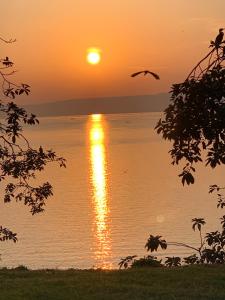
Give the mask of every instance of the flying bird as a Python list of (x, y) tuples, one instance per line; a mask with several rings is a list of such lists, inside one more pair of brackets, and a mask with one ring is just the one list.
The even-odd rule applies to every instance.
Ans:
[(159, 75), (153, 72), (146, 70), (144, 71), (140, 71), (132, 74), (131, 77), (134, 77), (143, 73), (145, 77), (147, 74), (153, 75), (152, 76), (157, 80), (161, 79), (160, 78)]
[(219, 31), (219, 33), (216, 38), (214, 44), (216, 48), (219, 48), (220, 44), (223, 42), (224, 32), (223, 33), (224, 28), (220, 28)]

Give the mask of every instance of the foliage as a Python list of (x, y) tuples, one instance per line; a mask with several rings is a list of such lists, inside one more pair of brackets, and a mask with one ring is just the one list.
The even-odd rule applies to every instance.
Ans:
[(9, 230), (10, 229), (4, 228), (1, 226), (0, 227), (0, 241), (4, 241), (11, 240), (14, 242), (18, 241), (17, 240), (16, 234)]
[(172, 256), (174, 257), (166, 257), (165, 265), (168, 267), (176, 267), (181, 266), (181, 259), (180, 257), (176, 257)]
[(123, 269), (122, 268), (126, 269), (129, 267), (133, 268), (146, 267), (162, 267), (161, 260), (157, 260), (157, 257), (149, 255), (141, 258), (137, 259), (137, 255), (132, 255), (134, 256), (128, 256), (124, 258), (121, 258), (120, 262), (118, 263), (119, 267), (119, 269)]
[(134, 255), (132, 256), (128, 256), (124, 258), (121, 258), (120, 262), (118, 263), (119, 267), (119, 269), (123, 268), (126, 269), (133, 263), (134, 259), (135, 258), (138, 256)]
[(161, 260), (158, 260), (157, 257), (149, 255), (147, 256), (142, 257), (144, 258), (134, 259), (134, 260), (131, 265), (132, 268), (145, 267), (162, 267)]
[(201, 231), (202, 224), (203, 225), (207, 224), (206, 223), (204, 219), (202, 218), (196, 218), (192, 219), (192, 221), (193, 225), (192, 223), (192, 229), (195, 231), (196, 226), (199, 231)]
[[(29, 85), (23, 83), (19, 85), (13, 82), (8, 78), (16, 72), (12, 69), (14, 64), (9, 57), (0, 59), (0, 78), (2, 82), (2, 96), (5, 100), (0, 100), (0, 181), (2, 185), (5, 181), (5, 189), (4, 202), (19, 201), (30, 207), (30, 212), (33, 214), (41, 213), (44, 209), (45, 203), (49, 196), (53, 194), (51, 183), (46, 182), (38, 186), (34, 186), (30, 183), (36, 178), (37, 173), (43, 171), (46, 165), (51, 162), (57, 162), (61, 167), (65, 167), (65, 159), (57, 156), (55, 152), (51, 150), (44, 150), (42, 146), (37, 149), (32, 148), (29, 142), (23, 134), (24, 125), (34, 125), (39, 123), (35, 115), (29, 114), (15, 103), (11, 101), (6, 101), (6, 99), (14, 99), (18, 96), (25, 95), (29, 95), (30, 91)], [(17, 239), (16, 234), (6, 228), (0, 227), (0, 241), (12, 240), (16, 243)], [(10, 44), (16, 40), (5, 40), (0, 38), (3, 41)]]
[(200, 263), (199, 258), (196, 254), (192, 254), (194, 255), (191, 255), (187, 257), (186, 256), (183, 260), (186, 265), (191, 265), (198, 264)]
[(160, 238), (163, 236), (154, 236), (150, 235), (145, 246), (145, 249), (146, 247), (148, 252), (150, 250), (151, 252), (156, 251), (158, 250), (159, 246), (163, 249), (166, 249), (167, 247), (166, 241)]
[(184, 82), (172, 85), (170, 103), (164, 112), (164, 117), (157, 122), (156, 129), (158, 134), (162, 134), (163, 138), (172, 142), (172, 148), (169, 152), (172, 159), (172, 164), (178, 164), (183, 160), (185, 163), (182, 172), (178, 175), (181, 177), (183, 185), (186, 183), (189, 185), (194, 183), (195, 164), (205, 161), (206, 165), (212, 168), (225, 163), (225, 72), (224, 61), (225, 57), (224, 52), (225, 47), (222, 46), (223, 40), (220, 45), (210, 44), (213, 48), (195, 67)]
[(218, 200), (217, 207), (218, 208), (224, 208), (225, 204), (225, 199), (224, 195), (221, 194), (220, 191), (225, 189), (222, 187), (217, 186), (219, 185), (211, 185), (209, 189), (209, 193), (212, 193), (216, 191), (217, 193)]

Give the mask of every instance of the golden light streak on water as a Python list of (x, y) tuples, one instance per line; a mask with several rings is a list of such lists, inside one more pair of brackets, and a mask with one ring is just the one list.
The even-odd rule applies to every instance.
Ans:
[(94, 210), (94, 222), (93, 230), (95, 237), (96, 246), (94, 250), (96, 263), (96, 267), (106, 268), (108, 269), (112, 267), (112, 264), (108, 262), (111, 256), (111, 242), (109, 224), (109, 209), (108, 205), (107, 184), (107, 168), (106, 153), (105, 134), (104, 121), (102, 115), (91, 115), (89, 123), (90, 160), (90, 174), (92, 189), (92, 194)]

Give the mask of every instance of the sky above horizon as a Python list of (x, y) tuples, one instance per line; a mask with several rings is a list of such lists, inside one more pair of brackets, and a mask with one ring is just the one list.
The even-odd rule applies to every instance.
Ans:
[[(15, 63), (15, 69), (19, 71), (14, 77), (14, 81), (29, 83), (32, 89), (31, 96), (18, 99), (18, 103), (31, 103), (46, 102), (80, 98), (128, 95), (138, 95), (168, 92), (172, 84), (183, 81), (192, 67), (208, 50), (209, 42), (215, 38), (220, 27), (225, 27), (224, 15), (225, 7), (225, 0), (124, 0), (29, 0), (2, 0), (0, 13), (1, 37), (8, 38), (15, 37), (18, 42), (1, 46), (1, 57), (9, 56)], [(101, 49), (102, 57), (100, 64), (94, 66), (86, 63), (86, 50), (91, 47), (97, 47)], [(131, 78), (129, 74), (144, 69), (148, 69), (159, 74), (162, 80), (157, 81), (149, 77), (139, 77)]]

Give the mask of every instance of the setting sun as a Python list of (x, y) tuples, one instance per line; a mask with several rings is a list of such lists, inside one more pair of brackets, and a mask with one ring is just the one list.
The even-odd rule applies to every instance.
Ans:
[(87, 62), (90, 64), (94, 65), (99, 64), (100, 60), (101, 62), (101, 57), (100, 50), (96, 48), (90, 48), (89, 50), (88, 48), (87, 55)]

